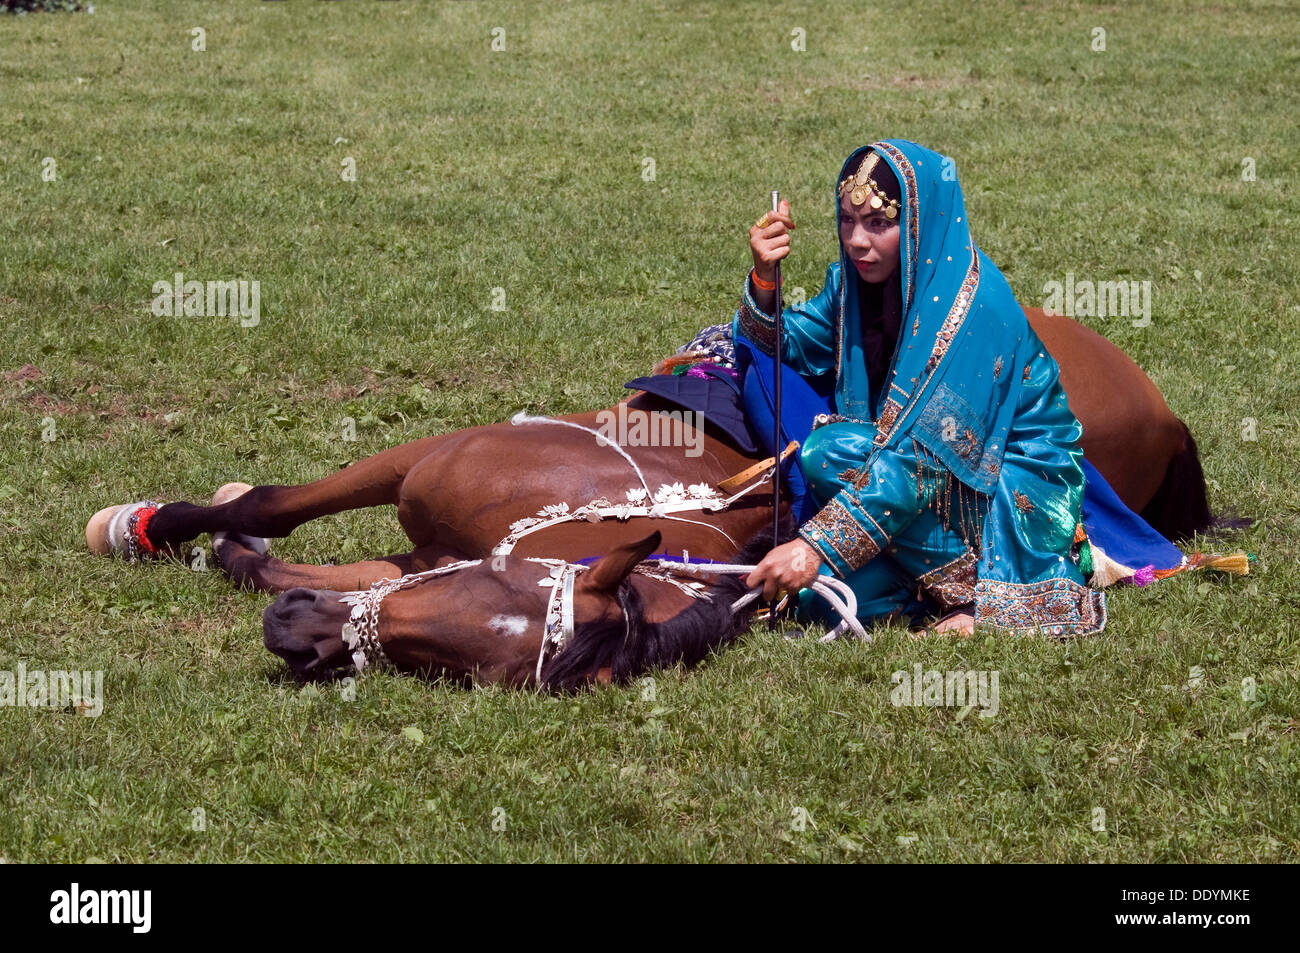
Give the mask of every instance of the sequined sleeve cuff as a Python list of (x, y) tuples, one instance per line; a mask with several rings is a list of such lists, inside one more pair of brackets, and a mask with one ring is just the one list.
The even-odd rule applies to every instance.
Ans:
[(815, 549), (838, 576), (844, 578), (876, 556), (889, 541), (888, 535), (867, 515), (870, 526), (865, 526), (855, 518), (852, 512), (836, 498), (832, 500), (800, 528), (799, 535)]
[(744, 283), (741, 302), (736, 318), (739, 331), (769, 356), (775, 356), (776, 339), (775, 324), (775, 316), (766, 314), (755, 302), (753, 295), (751, 270)]

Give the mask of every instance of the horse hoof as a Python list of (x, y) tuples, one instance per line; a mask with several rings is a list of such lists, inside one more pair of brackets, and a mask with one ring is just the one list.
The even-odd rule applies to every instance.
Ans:
[(147, 500), (138, 502), (111, 506), (101, 509), (92, 516), (85, 528), (85, 539), (90, 552), (97, 555), (121, 554), (131, 562), (160, 555), (149, 547), (148, 540), (142, 537), (144, 522), (136, 515), (143, 511), (146, 522), (151, 510), (159, 509), (161, 504)]
[(252, 489), (252, 486), (246, 483), (238, 482), (231, 482), (220, 487), (214, 494), (211, 501), (212, 506), (220, 505), (237, 498)]
[[(226, 541), (238, 542), (262, 556), (269, 551), (270, 540), (263, 537), (254, 537), (236, 532), (218, 531), (212, 535), (211, 542), (214, 552), (218, 552)], [(213, 495), (211, 505), (220, 505), (238, 498), (253, 488), (250, 484), (240, 482), (231, 482), (220, 487)]]
[(220, 560), (223, 548), (228, 543), (235, 543), (246, 547), (261, 556), (265, 556), (269, 550), (269, 540), (261, 537), (253, 537), (235, 532), (219, 531), (212, 534), (211, 545)]
[(87, 545), (91, 553), (97, 555), (109, 555), (115, 550), (109, 539), (108, 530), (113, 517), (128, 504), (121, 504), (103, 508), (94, 514), (86, 525), (85, 530), (85, 537)]

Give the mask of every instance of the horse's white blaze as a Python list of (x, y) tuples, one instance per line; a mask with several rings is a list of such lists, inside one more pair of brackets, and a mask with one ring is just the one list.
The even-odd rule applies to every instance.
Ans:
[(529, 626), (527, 617), (499, 614), (489, 620), (489, 624), (499, 635), (516, 637), (524, 635), (527, 631)]

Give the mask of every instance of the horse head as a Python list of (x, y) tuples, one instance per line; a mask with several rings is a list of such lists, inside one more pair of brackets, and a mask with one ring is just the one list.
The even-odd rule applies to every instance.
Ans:
[[(268, 649), (283, 658), (297, 677), (308, 679), (331, 678), (378, 663), (402, 671), (478, 683), (541, 684), (553, 690), (573, 689), (594, 681), (627, 680), (658, 659), (676, 643), (661, 638), (663, 626), (647, 621), (665, 602), (680, 609), (684, 596), (648, 580), (640, 587), (632, 585), (633, 570), (662, 543), (657, 531), (639, 540), (617, 545), (589, 566), (509, 555), (457, 563), (394, 580), (381, 581), (367, 593), (296, 588), (284, 592), (264, 612), (264, 640)], [(692, 661), (704, 653), (688, 649), (677, 656)], [(718, 620), (709, 621), (716, 636)]]

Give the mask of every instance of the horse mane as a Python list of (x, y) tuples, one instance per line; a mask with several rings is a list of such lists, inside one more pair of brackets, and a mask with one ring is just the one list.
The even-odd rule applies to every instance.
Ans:
[[(578, 626), (568, 647), (550, 660), (542, 671), (541, 686), (551, 692), (570, 692), (588, 686), (596, 672), (607, 668), (613, 682), (623, 684), (648, 671), (681, 663), (690, 668), (715, 649), (728, 643), (747, 630), (761, 602), (757, 600), (734, 614), (729, 607), (748, 591), (739, 575), (726, 575), (705, 590), (708, 598), (695, 598), (687, 608), (662, 623), (647, 622), (643, 597), (626, 579), (620, 586), (619, 595), (627, 616), (626, 629), (623, 619), (588, 623)], [(765, 530), (754, 536), (734, 559), (744, 565), (757, 564), (772, 547), (770, 531)], [(795, 537), (794, 521), (787, 517), (782, 523), (778, 538), (784, 543)]]

